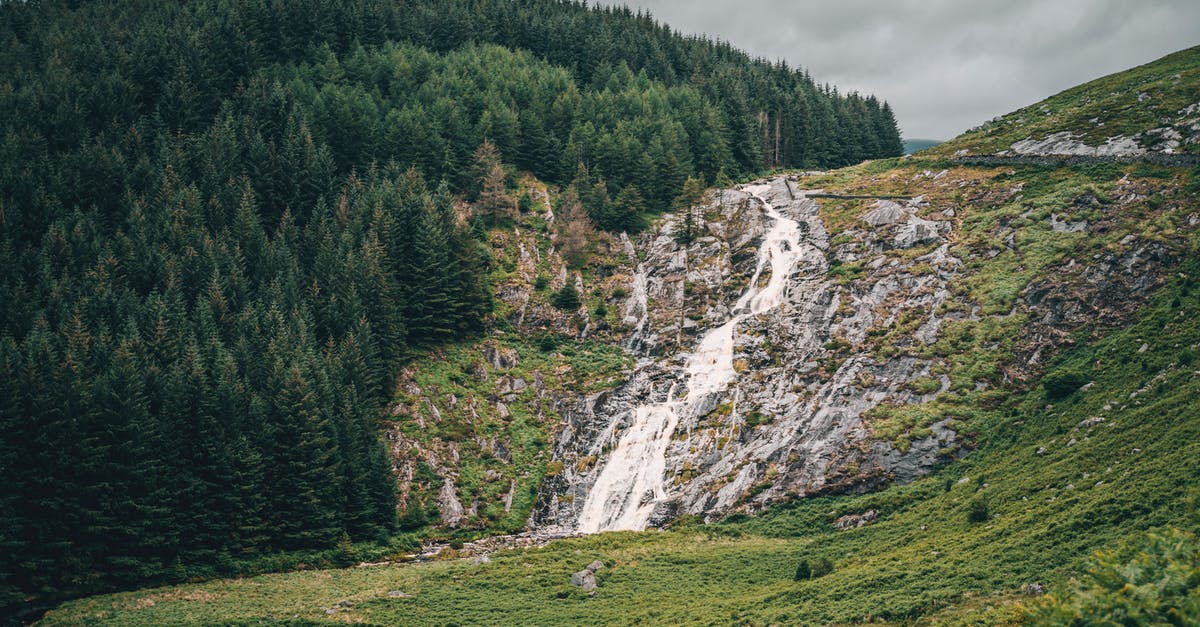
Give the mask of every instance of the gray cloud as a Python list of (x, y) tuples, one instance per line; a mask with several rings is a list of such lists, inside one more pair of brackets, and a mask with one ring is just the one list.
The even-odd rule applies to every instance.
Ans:
[(842, 90), (875, 94), (893, 104), (905, 137), (947, 139), (990, 118), (1032, 103), (1077, 84), (1150, 61), (1177, 50), (1200, 44), (1200, 3), (1195, 0), (838, 0), (834, 2), (771, 0), (629, 0), (629, 7), (649, 9), (658, 19), (685, 33), (705, 33), (754, 54), (808, 69), (816, 80), (835, 84)]

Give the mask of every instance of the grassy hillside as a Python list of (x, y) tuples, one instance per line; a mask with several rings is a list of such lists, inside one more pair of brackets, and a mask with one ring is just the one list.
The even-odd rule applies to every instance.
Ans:
[[(1039, 385), (970, 421), (983, 446), (963, 462), (916, 483), (871, 495), (809, 499), (759, 518), (659, 532), (606, 534), (557, 542), (542, 549), (498, 553), (486, 565), (454, 560), (404, 566), (292, 573), (106, 596), (73, 602), (49, 615), (44, 624), (197, 624), (262, 620), (267, 617), (394, 624), (510, 624), (515, 615), (525, 624), (598, 624), (631, 623), (745, 624), (895, 621), (930, 615), (954, 622), (984, 614), (998, 620), (1017, 615), (1023, 602), (1017, 591), (1026, 583), (1062, 584), (1091, 552), (1148, 529), (1169, 525), (1200, 529), (1195, 478), (1200, 471), (1200, 372), (1195, 358), (1200, 347), (1200, 264), (1191, 261), (1168, 287), (1159, 293), (1134, 326), (1064, 354)], [(1093, 386), (1048, 405), (1044, 383), (1067, 372), (1080, 372)], [(595, 559), (605, 561), (598, 594), (591, 598), (568, 584), (569, 574)], [(798, 562), (829, 558), (835, 571), (817, 580), (792, 581)], [(832, 524), (840, 515), (879, 511), (879, 522), (859, 529), (836, 531)], [(976, 502), (986, 503), (986, 521), (967, 520)], [(331, 615), (324, 611), (344, 599), (354, 604)], [(402, 590), (410, 597), (388, 598), (391, 590)]]
[[(1152, 129), (1175, 126), (1185, 136), (1195, 137), (1196, 131), (1192, 127), (1200, 115), (1200, 63), (1200, 47), (1193, 47), (1141, 66), (1100, 78), (1064, 91), (1043, 101), (1002, 116), (937, 147), (932, 153), (947, 156), (963, 149), (977, 155), (1007, 150), (1014, 142), (1029, 138), (1040, 140), (1053, 133), (1069, 131), (1088, 145), (1101, 145), (1110, 137), (1135, 135)], [(1200, 143), (1183, 143), (1180, 152), (1200, 153)]]

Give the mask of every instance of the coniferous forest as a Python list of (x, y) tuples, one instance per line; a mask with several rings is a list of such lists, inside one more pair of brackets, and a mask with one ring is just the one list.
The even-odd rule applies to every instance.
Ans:
[(830, 167), (902, 153), (900, 138), (888, 104), (816, 84), (804, 71), (749, 57), (725, 43), (679, 35), (644, 14), (548, 0), (300, 0), (208, 0), (174, 3), (138, 1), (0, 3), (0, 496), (0, 592), (6, 605), (31, 595), (84, 592), (229, 572), (239, 563), (271, 552), (328, 548), (342, 542), (386, 539), (396, 528), (396, 499), (388, 456), (376, 426), (400, 368), (413, 351), (485, 330), (491, 305), (487, 252), (478, 239), (488, 215), (473, 216), (461, 200), (480, 197), (479, 153), (553, 183), (598, 182), (619, 202), (588, 206), (598, 224), (611, 230), (635, 228), (640, 211), (665, 211), (691, 176), (708, 183), (780, 167)]

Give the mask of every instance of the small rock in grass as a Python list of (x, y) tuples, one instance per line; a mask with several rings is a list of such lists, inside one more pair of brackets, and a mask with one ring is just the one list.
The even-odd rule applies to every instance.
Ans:
[(596, 589), (597, 585), (594, 573), (589, 570), (585, 569), (575, 573), (571, 577), (571, 584), (580, 587), (585, 591), (591, 591)]

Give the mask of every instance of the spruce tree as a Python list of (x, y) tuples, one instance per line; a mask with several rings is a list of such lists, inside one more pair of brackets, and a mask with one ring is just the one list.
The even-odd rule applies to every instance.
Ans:
[(703, 184), (697, 178), (689, 177), (684, 184), (680, 193), (676, 198), (674, 204), (677, 211), (680, 215), (675, 225), (675, 238), (678, 243), (689, 246), (701, 232), (703, 220), (702, 207), (704, 192)]
[(499, 224), (516, 218), (516, 207), (514, 201), (508, 194), (506, 188), (506, 176), (502, 165), (496, 164), (491, 167), (484, 178), (482, 185), (482, 190), (479, 194), (476, 203), (476, 209), (482, 215), (486, 216), (492, 224)]

